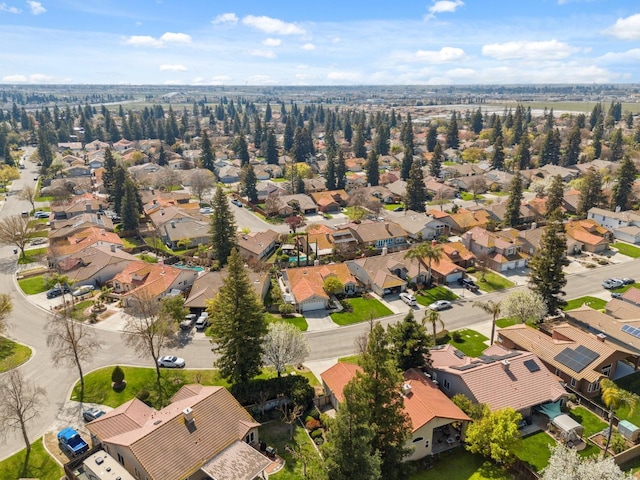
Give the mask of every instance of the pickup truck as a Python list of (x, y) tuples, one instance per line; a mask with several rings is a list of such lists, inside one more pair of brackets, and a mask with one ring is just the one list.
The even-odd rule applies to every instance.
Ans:
[(180, 323), (180, 326), (181, 330), (185, 330), (186, 331), (191, 330), (196, 320), (196, 315), (194, 314), (190, 314), (186, 315), (184, 320)]
[(89, 446), (86, 441), (82, 439), (78, 432), (74, 428), (67, 427), (59, 432), (57, 435), (58, 441), (62, 449), (67, 451), (73, 456), (77, 456), (88, 451), (89, 450)]

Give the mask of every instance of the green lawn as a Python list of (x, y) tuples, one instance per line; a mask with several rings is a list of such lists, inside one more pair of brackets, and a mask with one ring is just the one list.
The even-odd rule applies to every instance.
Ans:
[(521, 460), (530, 464), (538, 471), (542, 470), (548, 463), (551, 453), (548, 446), (557, 444), (555, 443), (557, 442), (546, 433), (541, 431), (525, 437), (524, 437), (514, 450), (515, 455)]
[(452, 480), (508, 480), (513, 479), (511, 475), (505, 472), (498, 466), (492, 463), (480, 455), (470, 453), (462, 448), (457, 448), (440, 456), (438, 462), (433, 467), (426, 470), (419, 471), (410, 476), (410, 480), (439, 480), (443, 479)]
[(362, 356), (360, 354), (356, 354), (356, 355), (347, 356), (338, 358), (338, 362), (349, 363), (359, 365)]
[(589, 296), (585, 296), (574, 299), (568, 301), (566, 306), (562, 308), (565, 311), (573, 310), (582, 306), (585, 305), (589, 306), (594, 309), (597, 310), (605, 308), (606, 302), (605, 300), (595, 297)]
[(640, 283), (632, 283), (634, 284), (625, 285), (619, 288), (609, 290), (612, 292), (619, 293), (623, 293), (630, 289), (631, 288), (635, 288), (640, 289)]
[(640, 258), (640, 248), (625, 243), (619, 242), (614, 242), (610, 247), (615, 248), (622, 254), (634, 258)]
[(478, 274), (477, 283), (480, 289), (486, 292), (491, 292), (506, 289), (515, 286), (515, 284), (506, 278), (491, 271), (486, 271), (483, 276), (482, 274)]
[(371, 318), (378, 318), (388, 316), (394, 314), (391, 310), (375, 298), (368, 298), (357, 297), (343, 300), (352, 307), (352, 312), (343, 311), (331, 314), (333, 322), (342, 326), (369, 320)]
[(31, 349), (24, 345), (12, 341), (4, 337), (0, 337), (0, 373), (5, 372), (22, 364), (30, 358), (31, 354)]
[(126, 249), (133, 248), (139, 246), (144, 245), (144, 242), (141, 242), (138, 238), (132, 237), (121, 237), (121, 239), (123, 243), (123, 247)]
[(20, 264), (25, 264), (37, 262), (42, 260), (46, 254), (48, 248), (42, 248), (26, 250), (24, 258), (21, 256), (19, 257), (18, 262)]
[(448, 343), (450, 343), (469, 357), (478, 357), (489, 346), (487, 342), (489, 339), (480, 333), (470, 329), (463, 329), (458, 331), (462, 337), (459, 343), (451, 338)]
[(297, 316), (293, 317), (285, 318), (278, 314), (267, 313), (265, 316), (267, 323), (276, 322), (284, 322), (289, 323), (293, 325), (302, 331), (307, 331), (308, 327), (308, 324), (306, 320), (303, 316)]
[(396, 208), (400, 207), (404, 207), (404, 205), (400, 203), (394, 203), (390, 204), (385, 204), (383, 205), (385, 210), (393, 211)]
[(37, 478), (41, 480), (58, 480), (64, 475), (64, 471), (54, 458), (50, 456), (43, 446), (41, 438), (32, 443), (32, 449), (30, 454), (28, 463), (25, 468), (26, 448), (8, 458), (0, 462), (0, 478), (5, 479), (32, 478)]
[(484, 199), (484, 196), (480, 194), (477, 194), (475, 198), (474, 197), (472, 193), (464, 191), (460, 191), (461, 195), (463, 201), (479, 200)]
[(18, 280), (18, 284), (22, 290), (26, 295), (31, 295), (43, 292), (47, 290), (46, 285), (46, 276), (43, 274)]
[(438, 300), (447, 300), (452, 301), (457, 299), (459, 297), (457, 295), (447, 288), (442, 286), (436, 286), (429, 289), (421, 290), (417, 291), (415, 296), (417, 301), (420, 305), (427, 306), (432, 303)]
[[(584, 432), (583, 437), (586, 438), (602, 430), (607, 427), (607, 423), (591, 412), (583, 407), (575, 407), (569, 414), (570, 416), (584, 427)], [(587, 441), (587, 447), (579, 452), (580, 456), (587, 457), (601, 453), (602, 451), (599, 447)]]
[[(513, 318), (507, 317), (499, 319), (496, 322), (496, 326), (499, 328), (504, 328), (520, 323), (519, 321)], [(539, 328), (537, 324), (535, 322), (531, 321), (527, 321), (526, 324), (527, 325), (533, 328), (537, 329)]]

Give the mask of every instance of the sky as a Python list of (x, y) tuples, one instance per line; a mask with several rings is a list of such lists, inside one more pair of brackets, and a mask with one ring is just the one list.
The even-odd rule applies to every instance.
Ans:
[(570, 83), (640, 83), (640, 0), (398, 0), (394, 1), (278, 0), (0, 0), (0, 84), (41, 84), (272, 85), (434, 85)]

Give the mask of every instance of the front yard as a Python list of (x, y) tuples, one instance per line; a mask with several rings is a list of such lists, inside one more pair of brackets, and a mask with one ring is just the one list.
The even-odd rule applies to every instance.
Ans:
[(445, 300), (452, 301), (458, 299), (457, 295), (447, 288), (443, 286), (436, 286), (428, 289), (419, 290), (415, 292), (416, 299), (419, 304), (425, 307), (438, 300)]
[(5, 479), (32, 478), (36, 478), (42, 480), (58, 480), (63, 477), (64, 472), (61, 466), (48, 453), (45, 449), (41, 438), (32, 443), (32, 447), (28, 462), (25, 466), (26, 453), (25, 449), (0, 462), (0, 478)]
[(27, 361), (31, 355), (31, 349), (24, 345), (14, 342), (7, 338), (0, 336), (0, 373), (13, 369)]
[(566, 306), (563, 307), (562, 310), (567, 311), (575, 309), (585, 305), (589, 306), (594, 309), (597, 310), (605, 308), (607, 301), (596, 297), (589, 296), (585, 296), (574, 299), (568, 301)]
[(18, 285), (26, 295), (32, 295), (44, 292), (47, 290), (46, 285), (46, 275), (42, 274), (21, 279), (18, 280)]
[(341, 326), (348, 325), (382, 317), (388, 316), (394, 314), (391, 310), (375, 298), (354, 297), (356, 298), (348, 298), (343, 301), (351, 311), (345, 310), (341, 312), (337, 312), (330, 315), (333, 322)]
[(284, 319), (281, 314), (276, 314), (266, 313), (265, 318), (267, 323), (278, 322), (284, 322), (292, 324), (300, 330), (304, 332), (308, 330), (308, 324), (306, 320), (303, 316), (291, 316)]
[[(463, 329), (450, 333), (451, 338), (448, 342), (469, 357), (479, 357), (485, 349), (489, 346), (487, 342), (489, 339), (477, 331), (469, 329)], [(455, 338), (460, 338), (456, 342)]]
[(487, 271), (482, 274), (477, 274), (477, 283), (480, 289), (486, 292), (493, 292), (499, 290), (507, 289), (516, 285), (506, 278), (492, 271)]
[(640, 248), (626, 243), (616, 241), (611, 244), (611, 247), (617, 249), (619, 253), (623, 255), (628, 256), (632, 258), (640, 258)]

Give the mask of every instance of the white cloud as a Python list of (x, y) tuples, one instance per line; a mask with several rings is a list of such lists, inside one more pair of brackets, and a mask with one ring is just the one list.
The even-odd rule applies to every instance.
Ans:
[(3, 82), (14, 83), (23, 83), (27, 82), (27, 77), (24, 75), (16, 74), (14, 75), (7, 75), (2, 78)]
[(27, 3), (29, 7), (30, 11), (32, 15), (39, 15), (44, 13), (47, 11), (40, 2), (29, 0)]
[(187, 67), (181, 64), (163, 64), (159, 66), (160, 71), (187, 71)]
[(429, 13), (433, 15), (437, 13), (453, 13), (459, 7), (463, 6), (464, 2), (460, 0), (440, 0), (434, 2), (429, 8)]
[(255, 28), (268, 34), (289, 35), (302, 35), (306, 33), (306, 31), (300, 27), (292, 23), (288, 23), (281, 20), (265, 16), (257, 16), (249, 15), (242, 18), (242, 23), (248, 26)]
[(4, 82), (13, 83), (30, 83), (34, 84), (55, 83), (67, 83), (71, 80), (67, 79), (56, 79), (52, 76), (41, 74), (32, 74), (27, 76), (20, 74), (15, 74), (13, 75), (7, 75), (1, 78)]
[(302, 44), (301, 49), (309, 51), (314, 50), (315, 50), (315, 45), (311, 43), (307, 43), (303, 45)]
[(271, 58), (276, 58), (276, 54), (273, 51), (269, 50), (260, 50), (256, 49), (254, 50), (250, 50), (248, 53), (249, 55), (254, 56), (273, 59)]
[(640, 61), (640, 48), (634, 48), (636, 49), (631, 49), (624, 52), (609, 52), (595, 59), (597, 61), (603, 63), (634, 63)]
[(417, 61), (433, 63), (445, 63), (463, 60), (466, 56), (464, 50), (454, 47), (442, 47), (439, 51), (423, 50), (418, 50), (414, 56), (414, 61)]
[(0, 4), (0, 11), (14, 14), (18, 14), (22, 12), (21, 11), (20, 9), (14, 6), (7, 5), (7, 4), (3, 2), (1, 3)]
[(33, 74), (29, 76), (29, 81), (32, 83), (52, 83), (55, 81), (54, 77), (48, 75), (40, 74)]
[(327, 74), (327, 78), (332, 81), (336, 81), (340, 82), (344, 81), (351, 82), (356, 82), (360, 80), (361, 76), (358, 72), (338, 71), (332, 71)]
[(220, 24), (233, 25), (237, 24), (238, 20), (238, 18), (235, 13), (226, 13), (218, 15), (210, 22), (215, 25), (216, 24)]
[(561, 59), (582, 51), (580, 47), (573, 47), (563, 42), (562, 43), (554, 39), (546, 41), (517, 41), (484, 45), (482, 48), (482, 54), (499, 60), (518, 59), (553, 60)]
[(191, 43), (192, 39), (190, 35), (182, 33), (165, 32), (160, 38), (160, 42), (161, 41), (168, 43), (176, 43), (187, 44)]
[(151, 36), (137, 36), (135, 35), (124, 39), (124, 44), (133, 46), (138, 47), (150, 47), (159, 48), (164, 46), (163, 42)]
[(604, 33), (624, 40), (640, 40), (640, 13), (624, 18), (619, 18), (614, 25), (604, 30)]
[(282, 41), (280, 39), (268, 38), (261, 43), (266, 46), (273, 47), (281, 45)]

